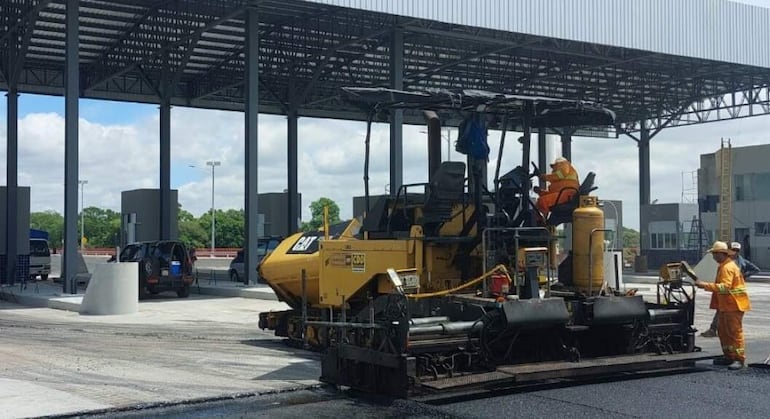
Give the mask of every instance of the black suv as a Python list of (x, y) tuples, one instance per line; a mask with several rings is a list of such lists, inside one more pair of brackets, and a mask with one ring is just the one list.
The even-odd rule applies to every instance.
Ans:
[(193, 267), (194, 261), (185, 245), (177, 241), (150, 241), (129, 244), (120, 252), (120, 262), (139, 262), (139, 274), (138, 283), (140, 300), (150, 294), (157, 294), (164, 291), (176, 291), (179, 298), (185, 298), (189, 296), (190, 286), (193, 281)]
[[(236, 257), (232, 260), (228, 269), (228, 273), (231, 281), (248, 283), (248, 279), (245, 272), (244, 255), (244, 250), (240, 249), (237, 254)], [(261, 262), (264, 257), (272, 252), (279, 245), (283, 238), (279, 236), (273, 236), (271, 237), (262, 237), (258, 238), (257, 257), (257, 265)], [(257, 280), (259, 283), (263, 283), (262, 279), (258, 277)]]

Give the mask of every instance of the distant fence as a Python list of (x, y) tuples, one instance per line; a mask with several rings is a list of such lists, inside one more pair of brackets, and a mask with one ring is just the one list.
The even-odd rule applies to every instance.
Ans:
[[(195, 251), (198, 258), (206, 257), (229, 258), (235, 257), (240, 248), (215, 248), (213, 253), (210, 248), (196, 248)], [(113, 256), (116, 252), (116, 248), (86, 248), (80, 251), (83, 255), (100, 256)], [(53, 254), (58, 254), (62, 253), (62, 248), (56, 248), (51, 250)]]
[(242, 248), (215, 248), (213, 253), (210, 248), (196, 248), (195, 250), (197, 258), (206, 257), (213, 257), (230, 258), (234, 258), (241, 249)]

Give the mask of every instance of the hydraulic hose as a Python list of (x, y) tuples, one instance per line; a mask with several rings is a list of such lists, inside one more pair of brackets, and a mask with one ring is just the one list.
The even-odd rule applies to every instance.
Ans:
[(488, 277), (496, 273), (501, 273), (505, 275), (510, 285), (513, 282), (505, 265), (499, 264), (484, 274), (472, 280), (454, 288), (446, 290), (429, 293), (411, 294), (405, 295), (409, 298), (414, 299), (421, 299), (434, 297), (448, 295), (477, 284)]

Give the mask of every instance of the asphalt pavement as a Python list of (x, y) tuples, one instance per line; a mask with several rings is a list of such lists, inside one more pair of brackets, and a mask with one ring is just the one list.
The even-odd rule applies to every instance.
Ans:
[[(58, 298), (72, 299), (69, 306), (56, 308), (0, 300), (0, 419), (51, 415), (89, 417), (265, 417), (275, 418), (356, 416), (362, 418), (399, 417), (613, 417), (770, 417), (770, 373), (758, 370), (733, 372), (703, 363), (703, 372), (542, 389), (535, 391), (504, 394), (435, 406), (412, 401), (365, 398), (321, 385), (318, 354), (290, 348), (272, 334), (255, 328), (259, 311), (286, 309), (285, 304), (267, 298), (270, 291), (243, 297), (200, 293), (181, 300), (169, 294), (142, 301), (137, 314), (116, 316), (87, 316), (77, 314), (77, 296), (47, 295), (60, 293), (60, 286), (47, 281), (21, 290), (17, 287), (0, 289), (3, 296), (49, 302)], [(758, 275), (748, 285), (754, 309), (744, 317), (749, 362), (762, 362), (770, 352), (770, 275)], [(654, 298), (656, 275), (626, 273), (623, 280), (649, 298)], [(695, 326), (704, 331), (711, 319), (707, 293), (698, 293)], [(211, 278), (198, 281), (201, 288), (245, 293), (250, 287)], [(698, 338), (696, 343), (708, 352), (720, 353), (718, 339)], [(201, 265), (216, 271), (225, 270), (229, 260), (203, 260)]]

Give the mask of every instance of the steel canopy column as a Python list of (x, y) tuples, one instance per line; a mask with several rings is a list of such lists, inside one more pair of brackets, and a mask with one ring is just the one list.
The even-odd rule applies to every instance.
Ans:
[(160, 225), (161, 229), (159, 238), (162, 240), (171, 240), (171, 214), (176, 212), (171, 203), (171, 184), (170, 180), (171, 152), (170, 138), (171, 132), (171, 117), (170, 94), (165, 87), (161, 100), (160, 111), (160, 209)]
[[(403, 109), (392, 110), (390, 125), (390, 195), (395, 196), (403, 183)], [(404, 56), (403, 31), (399, 29), (394, 29), (392, 36), (390, 52), (390, 72), (391, 88), (400, 90), (404, 88), (403, 76), (404, 70)]]
[[(650, 204), (650, 141), (651, 137), (645, 121), (640, 121), (640, 134), (638, 142), (639, 153), (638, 157), (639, 163), (639, 207), (641, 208)], [(646, 255), (645, 251), (649, 248), (648, 244), (649, 236), (649, 226), (642, 224), (644, 216), (641, 209), (640, 212), (640, 243), (640, 254)]]
[[(561, 150), (562, 148), (561, 156), (562, 156), (571, 162), (572, 160), (571, 151), (572, 139), (572, 135), (573, 131), (567, 128), (565, 128), (561, 135)], [(566, 249), (571, 250), (572, 236), (572, 225), (573, 224), (569, 223), (564, 226), (566, 237), (567, 237), (566, 244)]]
[[(531, 125), (532, 118), (534, 111), (532, 101), (526, 101), (524, 107), (524, 112), (522, 120), (523, 125), (522, 146), (522, 162), (521, 166), (524, 168), (530, 167), (531, 155), (531, 136), (532, 132)], [(531, 180), (528, 178), (522, 180), (522, 190), (527, 191), (531, 188)], [(525, 200), (521, 200), (522, 209), (526, 205)]]
[(65, 69), (65, 160), (64, 179), (65, 183), (64, 204), (64, 250), (62, 272), (63, 293), (77, 293), (75, 278), (78, 268), (78, 245), (77, 234), (79, 163), (79, 140), (78, 133), (79, 111), (78, 103), (79, 97), (79, 19), (79, 0), (67, 0), (66, 7)]
[[(16, 82), (12, 81), (9, 85), (7, 96), (7, 172), (6, 205), (6, 237), (4, 238), (6, 245), (5, 277), (3, 278), (7, 284), (14, 284), (16, 277), (16, 269), (18, 253), (18, 228), (16, 228), (18, 221), (17, 205), (18, 199), (18, 95)], [(13, 45), (8, 49), (13, 51)]]
[(572, 132), (566, 132), (561, 135), (561, 140), (562, 156), (571, 162), (572, 159), (571, 154), (572, 136)]
[[(545, 170), (548, 164), (547, 159), (547, 153), (546, 132), (545, 128), (538, 128), (538, 166), (541, 170)], [(546, 182), (540, 178), (539, 185), (542, 189), (546, 186)]]
[(244, 91), (245, 97), (245, 160), (245, 250), (245, 281), (249, 283), (256, 282), (258, 235), (258, 132), (259, 80), (258, 60), (259, 56), (258, 17), (256, 6), (246, 8), (245, 15), (245, 87)]
[(288, 195), (287, 199), (288, 207), (288, 214), (286, 235), (287, 237), (298, 230), (299, 210), (298, 193), (298, 111), (293, 87), (293, 83), (290, 89), (290, 105), (287, 117), (287, 189)]
[(638, 144), (639, 150), (639, 183), (640, 187), (639, 196), (639, 202), (640, 206), (650, 204), (650, 144), (650, 135), (649, 130), (645, 125), (644, 121), (641, 122), (640, 137)]

